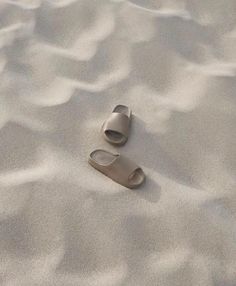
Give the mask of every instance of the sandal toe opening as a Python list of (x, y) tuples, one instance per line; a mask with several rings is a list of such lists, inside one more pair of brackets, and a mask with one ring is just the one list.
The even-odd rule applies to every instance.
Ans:
[(119, 132), (111, 130), (107, 130), (106, 129), (105, 134), (109, 141), (113, 142), (117, 144), (123, 143), (125, 140), (125, 136), (123, 135)]
[(129, 184), (134, 187), (141, 185), (144, 181), (145, 177), (143, 170), (140, 168), (136, 169), (129, 177)]

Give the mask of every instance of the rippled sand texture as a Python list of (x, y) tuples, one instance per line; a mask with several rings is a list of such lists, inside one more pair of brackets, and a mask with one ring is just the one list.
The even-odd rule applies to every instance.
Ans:
[[(0, 285), (5, 286), (185, 286), (236, 286), (236, 50), (236, 0), (134, 0), (130, 1), (114, 0), (0, 0), (0, 7), (0, 249)], [(140, 162), (148, 176), (146, 184), (141, 190), (131, 191), (116, 184), (87, 165), (88, 154), (96, 147), (114, 149), (100, 137), (100, 126), (112, 109), (118, 103), (128, 104), (135, 113), (130, 141), (119, 151)]]

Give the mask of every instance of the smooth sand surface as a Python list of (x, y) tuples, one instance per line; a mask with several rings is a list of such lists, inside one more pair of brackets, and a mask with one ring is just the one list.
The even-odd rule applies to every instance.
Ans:
[[(236, 286), (236, 0), (129, 0), (0, 0), (0, 244), (0, 286), (204, 286)], [(91, 151), (98, 148), (121, 152), (142, 166), (147, 176), (146, 184), (139, 190), (128, 190), (110, 180), (89, 166), (87, 160)], [(130, 138), (125, 146), (117, 149), (103, 140), (100, 131), (103, 122), (117, 104), (128, 105), (134, 113)]]

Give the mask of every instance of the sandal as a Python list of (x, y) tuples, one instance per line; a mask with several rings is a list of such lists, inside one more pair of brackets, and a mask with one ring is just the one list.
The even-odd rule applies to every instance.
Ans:
[(102, 131), (104, 136), (107, 141), (113, 144), (121, 145), (125, 144), (128, 139), (131, 120), (132, 113), (131, 109), (126, 106), (122, 105), (117, 105), (110, 116), (104, 123), (102, 127)]
[(145, 175), (142, 169), (135, 163), (126, 157), (119, 154), (114, 154), (105, 150), (99, 149), (92, 152), (89, 157), (89, 164), (93, 166), (93, 167), (107, 176), (116, 182), (128, 188), (137, 188), (143, 183), (145, 179)]

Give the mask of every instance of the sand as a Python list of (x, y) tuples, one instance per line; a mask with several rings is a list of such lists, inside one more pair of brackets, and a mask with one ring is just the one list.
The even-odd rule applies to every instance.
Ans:
[[(236, 280), (236, 0), (230, 0), (134, 0), (130, 1), (120, 0), (2, 0), (0, 4), (0, 246), (0, 285), (5, 286), (78, 286), (236, 286)], [(147, 176), (146, 184), (140, 190), (129, 190), (113, 182), (89, 166), (87, 162), (88, 154), (96, 148), (118, 151), (128, 156), (142, 166)], [(117, 149), (104, 141), (100, 133), (100, 127), (116, 104), (126, 104), (132, 109), (134, 114), (129, 142), (123, 147)]]

